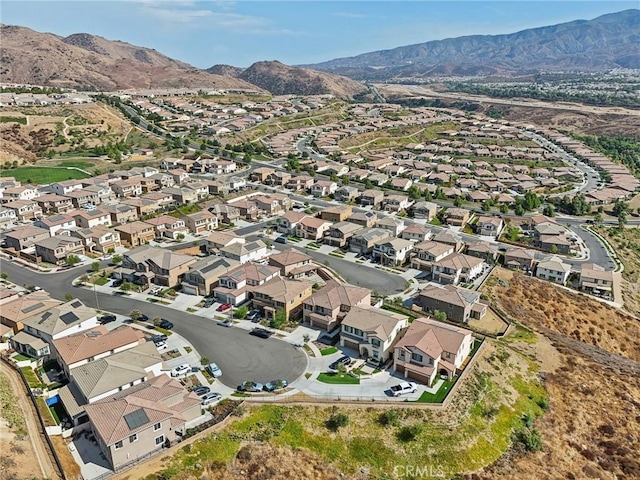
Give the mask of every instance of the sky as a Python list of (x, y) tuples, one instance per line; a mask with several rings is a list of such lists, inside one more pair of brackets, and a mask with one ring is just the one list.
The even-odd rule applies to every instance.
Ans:
[(323, 1), (225, 0), (194, 1), (190, 0), (134, 0), (112, 1), (82, 0), (3, 0), (0, 4), (0, 20), (3, 24), (18, 25), (63, 36), (83, 32), (154, 49), (164, 54), (202, 68), (224, 63), (245, 68), (260, 60), (277, 60), (290, 65), (310, 64), (364, 53), (434, 40), (474, 34), (501, 34), (580, 19), (591, 19), (604, 14), (640, 7), (640, 1), (598, 1), (560, 0), (541, 2), (521, 0), (500, 1), (416, 0), (379, 1), (375, 0)]

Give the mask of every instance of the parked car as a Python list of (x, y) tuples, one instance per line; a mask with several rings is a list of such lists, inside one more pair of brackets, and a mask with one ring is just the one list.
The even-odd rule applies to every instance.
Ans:
[(216, 363), (209, 363), (211, 364), (207, 365), (206, 370), (215, 378), (222, 376), (222, 372), (220, 368), (218, 367)]
[(337, 370), (339, 364), (342, 364), (346, 366), (350, 365), (352, 359), (348, 356), (344, 356), (330, 364), (329, 368), (333, 370)]
[(264, 391), (272, 392), (273, 391), (286, 388), (288, 384), (287, 380), (281, 379), (277, 380), (273, 380), (269, 382), (267, 382), (264, 386)]
[(172, 377), (177, 377), (185, 374), (191, 371), (191, 366), (188, 364), (182, 364), (172, 369), (170, 373)]
[(215, 299), (209, 299), (204, 303), (203, 308), (210, 308), (215, 303)]
[(139, 319), (139, 321), (146, 322), (150, 321), (149, 320), (149, 317), (147, 315), (143, 314), (142, 313)]
[(123, 279), (116, 279), (111, 283), (111, 287), (120, 287), (122, 285), (123, 281)]
[(192, 392), (199, 396), (202, 396), (210, 392), (210, 387), (204, 386), (198, 386), (193, 389)]
[(107, 314), (109, 315), (103, 315), (100, 319), (100, 324), (104, 325), (105, 324), (116, 321), (116, 316), (112, 314)]
[(168, 336), (164, 334), (157, 334), (159, 335), (154, 335), (151, 337), (151, 341), (155, 342), (153, 343), (166, 342), (168, 338)]
[(263, 384), (251, 381), (246, 381), (237, 387), (237, 391), (244, 392), (251, 392), (253, 393), (262, 391), (264, 387)]
[(219, 325), (226, 327), (230, 327), (234, 324), (233, 323), (232, 319), (228, 318), (229, 319), (220, 320), (216, 323)]
[(218, 401), (222, 398), (222, 394), (215, 392), (210, 392), (212, 393), (207, 393), (200, 398), (202, 398), (201, 403), (201, 405), (205, 406)]
[(173, 329), (174, 325), (173, 323), (168, 320), (164, 319), (161, 319), (158, 326), (164, 329), (169, 330)]
[(261, 311), (258, 309), (253, 309), (247, 314), (246, 319), (256, 323), (260, 320), (261, 316)]
[(158, 341), (160, 342), (155, 342), (155, 345), (158, 350), (163, 350), (167, 348), (168, 348), (167, 342), (165, 341)]
[(221, 305), (217, 308), (217, 311), (221, 311), (220, 312), (228, 310), (232, 308), (232, 306), (230, 303), (226, 303)]
[(404, 394), (413, 393), (417, 392), (417, 385), (412, 382), (404, 382), (397, 385), (391, 386), (390, 389), (392, 396), (398, 397)]
[(274, 241), (277, 243), (286, 244), (287, 242), (287, 238), (283, 236), (279, 236), (281, 237), (277, 237)]
[(268, 338), (273, 334), (270, 331), (263, 328), (255, 328), (250, 331), (251, 336), (252, 335), (257, 336), (261, 338)]

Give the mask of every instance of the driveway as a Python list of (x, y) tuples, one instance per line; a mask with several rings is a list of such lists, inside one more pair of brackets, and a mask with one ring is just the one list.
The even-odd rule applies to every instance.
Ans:
[(50, 293), (52, 297), (62, 300), (68, 292), (89, 306), (96, 307), (96, 299), (101, 308), (117, 314), (127, 315), (132, 310), (137, 309), (152, 318), (157, 316), (171, 320), (175, 325), (174, 330), (192, 344), (201, 356), (208, 358), (219, 365), (224, 375), (218, 380), (233, 389), (244, 380), (253, 380), (263, 383), (277, 378), (281, 378), (293, 381), (304, 373), (307, 366), (307, 357), (302, 351), (277, 338), (262, 339), (253, 336), (243, 329), (218, 326), (216, 321), (162, 306), (121, 296), (110, 295), (72, 286), (73, 279), (83, 274), (87, 267), (80, 267), (53, 274), (41, 274), (10, 261), (0, 260), (1, 270), (7, 273), (10, 281), (20, 285), (38, 285)]

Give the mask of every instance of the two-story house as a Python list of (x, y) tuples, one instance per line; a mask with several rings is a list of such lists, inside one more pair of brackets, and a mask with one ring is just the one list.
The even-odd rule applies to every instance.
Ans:
[(303, 321), (308, 322), (311, 327), (320, 328), (330, 333), (338, 327), (348, 312), (354, 307), (361, 307), (363, 308), (371, 306), (371, 290), (347, 284), (341, 284), (334, 280), (329, 280), (327, 284), (308, 298), (303, 303)]
[(109, 213), (100, 209), (94, 208), (96, 209), (88, 210), (81, 209), (71, 212), (77, 226), (84, 228), (92, 228), (101, 225), (108, 227), (112, 225), (111, 221), (111, 217)]
[(46, 194), (40, 196), (35, 199), (36, 203), (40, 206), (44, 213), (66, 213), (74, 208), (73, 203), (70, 198), (63, 196), (55, 194)]
[(384, 193), (379, 190), (369, 189), (362, 192), (358, 198), (360, 205), (365, 206), (372, 206), (374, 209), (380, 206), (384, 200)]
[(311, 194), (315, 197), (325, 197), (335, 193), (338, 187), (337, 183), (329, 180), (318, 180), (313, 184), (309, 190)]
[(456, 285), (460, 282), (468, 282), (478, 277), (482, 272), (485, 264), (483, 259), (455, 252), (445, 257), (438, 261), (433, 263), (431, 270), (431, 276), (433, 280), (443, 284), (452, 284)]
[(64, 264), (69, 256), (84, 254), (84, 244), (81, 239), (67, 235), (60, 235), (43, 239), (34, 243), (36, 256), (41, 258), (42, 261), (55, 265), (59, 265)]
[(339, 188), (334, 192), (334, 199), (341, 202), (348, 203), (353, 202), (357, 199), (359, 192), (358, 188), (351, 186), (347, 185)]
[(444, 215), (445, 221), (448, 225), (455, 226), (464, 227), (469, 220), (471, 212), (466, 209), (454, 207), (451, 207), (446, 210)]
[(100, 225), (92, 228), (78, 229), (71, 230), (71, 236), (79, 238), (83, 241), (84, 247), (87, 252), (95, 251), (105, 253), (122, 246), (119, 232)]
[(0, 309), (0, 321), (3, 325), (12, 329), (14, 334), (22, 330), (24, 326), (22, 322), (28, 318), (46, 311), (63, 303), (51, 298), (47, 292), (41, 290), (23, 295), (16, 299), (3, 303)]
[(456, 251), (454, 246), (433, 241), (426, 241), (414, 245), (413, 253), (415, 254), (411, 261), (411, 267), (420, 270), (432, 273), (435, 264)]
[(404, 229), (400, 235), (400, 238), (411, 241), (419, 243), (426, 241), (432, 238), (433, 234), (430, 228), (424, 225), (416, 223), (411, 223)]
[(361, 211), (359, 212), (355, 212), (346, 220), (352, 223), (359, 225), (365, 228), (371, 228), (375, 227), (378, 217), (375, 212), (367, 211)]
[(376, 223), (376, 227), (384, 229), (390, 231), (392, 236), (396, 237), (400, 236), (401, 232), (407, 227), (403, 219), (393, 216), (385, 216), (379, 218)]
[(43, 211), (36, 201), (32, 200), (13, 200), (3, 205), (4, 208), (14, 211), (14, 215), (17, 221), (25, 222), (24, 221), (37, 219), (43, 216)]
[(212, 256), (197, 261), (189, 266), (189, 270), (185, 273), (182, 282), (182, 291), (187, 294), (208, 296), (213, 293), (213, 289), (217, 286), (220, 277), (239, 265), (238, 261), (222, 257)]
[(551, 281), (565, 286), (571, 272), (571, 265), (564, 263), (560, 257), (552, 257), (544, 261), (539, 262), (536, 267), (536, 271), (535, 276), (541, 279)]
[(499, 217), (485, 216), (479, 216), (475, 227), (477, 235), (488, 236), (497, 238), (500, 234), (504, 226), (503, 220)]
[(372, 252), (372, 257), (374, 261), (379, 261), (381, 265), (394, 266), (400, 266), (406, 263), (413, 248), (414, 242), (400, 238), (389, 238), (375, 243)]
[(229, 303), (232, 305), (238, 305), (249, 299), (254, 289), (279, 276), (281, 270), (277, 267), (250, 263), (245, 263), (234, 268), (219, 277), (218, 285), (213, 290), (213, 294), (217, 300), (223, 303)]
[(322, 239), (329, 230), (332, 225), (332, 223), (328, 221), (313, 217), (305, 217), (297, 224), (295, 234), (298, 237), (318, 241)]
[(292, 320), (300, 317), (302, 312), (302, 302), (312, 295), (312, 283), (295, 280), (291, 280), (278, 276), (264, 284), (253, 289), (253, 305), (257, 308), (261, 308), (264, 312), (264, 319), (271, 320), (281, 311), (287, 320)]
[(181, 217), (184, 222), (191, 233), (198, 234), (209, 232), (216, 229), (218, 226), (218, 218), (207, 210), (193, 213)]
[(17, 221), (16, 214), (15, 210), (8, 209), (0, 206), (0, 230), (4, 230), (13, 227)]
[(323, 239), (323, 243), (338, 247), (343, 247), (348, 245), (350, 238), (364, 228), (354, 223), (343, 221), (334, 224), (330, 227), (328, 232)]
[(420, 306), (426, 313), (433, 313), (436, 311), (444, 312), (449, 320), (462, 323), (467, 323), (471, 318), (480, 319), (486, 314), (488, 307), (488, 303), (480, 299), (480, 293), (475, 291), (453, 285), (446, 285), (442, 286), (434, 284), (430, 284), (420, 292), (414, 300), (414, 304)]
[[(116, 469), (136, 458), (145, 457), (157, 452), (181, 439), (185, 431), (185, 424), (200, 416), (201, 400), (195, 393), (189, 392), (177, 381), (165, 375), (161, 375), (110, 397), (86, 406), (86, 411), (97, 443), (112, 469)], [(150, 397), (154, 399), (153, 403), (148, 402)]]
[(83, 189), (83, 185), (82, 180), (78, 180), (70, 179), (72, 180), (67, 180), (53, 183), (49, 185), (50, 191), (58, 195), (65, 195), (75, 190), (79, 190)]
[(349, 242), (349, 250), (360, 255), (367, 255), (371, 253), (376, 243), (390, 239), (392, 235), (390, 231), (382, 228), (364, 228), (353, 235)]
[(117, 197), (136, 197), (142, 195), (143, 191), (141, 180), (140, 178), (130, 178), (118, 181), (111, 184), (111, 188)]
[(407, 210), (411, 206), (413, 202), (405, 195), (389, 195), (384, 198), (383, 202), (384, 210), (388, 212), (403, 212)]
[(408, 317), (406, 316), (384, 310), (354, 306), (345, 316), (341, 322), (340, 343), (342, 347), (351, 348), (357, 351), (360, 356), (382, 364), (392, 355), (392, 346), (398, 335), (408, 324)]
[(395, 372), (402, 373), (406, 378), (418, 381), (432, 387), (440, 375), (450, 380), (457, 374), (473, 348), (473, 339), (472, 332), (466, 329), (425, 318), (417, 318), (410, 324), (403, 337), (394, 345), (393, 360), (393, 368)]
[(286, 212), (278, 218), (277, 225), (277, 232), (287, 235), (291, 235), (295, 234), (298, 224), (304, 219), (310, 216), (304, 213), (291, 210)]
[(615, 278), (615, 275), (613, 271), (607, 270), (603, 267), (599, 265), (591, 263), (586, 263), (581, 265), (580, 269), (579, 284), (579, 289), (587, 293), (611, 299), (613, 296), (613, 290)]
[(311, 257), (293, 248), (288, 248), (278, 253), (274, 253), (268, 257), (269, 265), (274, 266), (280, 269), (280, 275), (284, 277), (295, 278), (300, 278), (315, 272), (318, 268), (313, 262)]
[(81, 208), (88, 205), (98, 205), (100, 202), (99, 195), (95, 192), (84, 189), (80, 190), (75, 190), (67, 193), (64, 197), (70, 198), (75, 208)]
[(55, 359), (57, 355), (53, 346), (53, 340), (94, 328), (98, 325), (96, 311), (83, 304), (80, 300), (75, 299), (40, 312), (22, 320), (24, 328), (10, 339), (12, 348), (19, 352), (35, 358), (41, 358), (46, 361), (51, 358)]
[(176, 239), (187, 234), (189, 230), (185, 224), (185, 220), (167, 215), (162, 215), (145, 220), (145, 223), (153, 226), (156, 238), (165, 238)]
[(268, 249), (265, 243), (261, 240), (257, 240), (252, 242), (235, 242), (221, 248), (220, 249), (220, 255), (226, 258), (232, 259), (237, 261), (241, 264), (247, 263), (247, 262), (259, 260), (267, 256)]
[(21, 251), (31, 246), (35, 243), (50, 237), (48, 229), (41, 228), (29, 225), (17, 227), (5, 233), (4, 241), (6, 242), (7, 248), (12, 248), (17, 251)]
[(129, 205), (118, 203), (119, 204), (105, 205), (101, 206), (102, 210), (110, 215), (111, 221), (113, 225), (117, 224), (121, 224), (138, 220), (138, 216), (137, 209), (134, 207)]
[(145, 222), (137, 221), (132, 222), (117, 226), (114, 230), (118, 232), (123, 243), (124, 243), (131, 247), (136, 247), (147, 243), (155, 238), (155, 230), (153, 226)]
[(152, 282), (160, 286), (173, 287), (179, 284), (182, 280), (184, 275), (188, 270), (190, 265), (196, 262), (196, 258), (190, 255), (179, 254), (160, 248), (144, 245), (129, 251), (129, 252), (123, 255), (122, 268), (116, 271), (125, 279), (140, 285), (147, 286)]
[(234, 243), (244, 243), (246, 242), (245, 238), (238, 236), (233, 235), (232, 233), (222, 232), (212, 232), (206, 239), (205, 247), (208, 254), (219, 254), (221, 249), (230, 245)]
[(48, 230), (51, 236), (55, 235), (61, 230), (65, 230), (76, 227), (76, 222), (74, 218), (67, 214), (56, 214), (49, 216), (44, 216), (33, 222), (34, 226)]
[(522, 248), (514, 247), (508, 249), (504, 254), (504, 266), (511, 269), (527, 271), (532, 271), (535, 257), (533, 253)]
[(336, 205), (323, 209), (320, 213), (320, 217), (321, 219), (335, 223), (342, 222), (348, 219), (352, 215), (353, 211), (352, 207), (348, 205)]

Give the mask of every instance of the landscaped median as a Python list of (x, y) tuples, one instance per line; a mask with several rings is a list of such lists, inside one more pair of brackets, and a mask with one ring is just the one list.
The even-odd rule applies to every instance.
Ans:
[(348, 373), (337, 373), (330, 372), (328, 373), (320, 373), (317, 378), (318, 381), (329, 384), (335, 384), (356, 385), (360, 384), (360, 379), (356, 376), (352, 375)]

